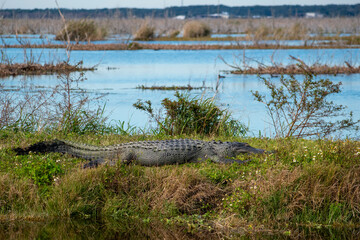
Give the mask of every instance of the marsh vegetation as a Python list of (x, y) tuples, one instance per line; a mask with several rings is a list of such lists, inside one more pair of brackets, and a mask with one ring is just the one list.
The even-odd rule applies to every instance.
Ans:
[[(145, 113), (154, 124), (149, 127), (138, 127), (122, 121), (108, 121), (106, 113), (107, 102), (102, 93), (93, 94), (80, 86), (89, 75), (82, 71), (70, 73), (64, 70), (55, 77), (56, 82), (49, 87), (41, 87), (23, 81), (15, 90), (6, 84), (10, 77), (0, 83), (0, 223), (0, 238), (22, 237), (27, 238), (40, 238), (48, 234), (82, 236), (109, 238), (116, 236), (144, 238), (212, 238), (216, 239), (244, 237), (252, 238), (261, 237), (302, 239), (306, 238), (355, 238), (359, 236), (360, 218), (360, 144), (358, 140), (345, 137), (338, 139), (329, 137), (330, 132), (339, 128), (356, 127), (359, 121), (351, 115), (338, 115), (344, 108), (333, 103), (329, 96), (339, 93), (341, 84), (315, 74), (322, 73), (334, 74), (358, 72), (359, 67), (354, 62), (344, 61), (344, 67), (295, 64), (288, 67), (275, 64), (275, 70), (260, 64), (258, 68), (248, 65), (241, 65), (237, 72), (282, 74), (275, 83), (271, 75), (257, 77), (270, 93), (252, 92), (258, 101), (266, 105), (273, 123), (274, 138), (269, 138), (259, 133), (258, 137), (223, 104), (217, 96), (222, 83), (218, 74), (215, 96), (210, 97), (200, 90), (194, 95), (187, 94), (190, 84), (184, 88), (158, 85), (164, 90), (178, 90), (174, 96), (163, 97), (158, 109), (149, 99), (135, 101), (134, 95), (130, 96), (135, 108)], [(84, 160), (54, 153), (19, 156), (11, 149), (55, 138), (102, 146), (132, 141), (183, 138), (247, 142), (252, 146), (268, 150), (270, 154), (236, 157), (241, 160), (253, 159), (245, 165), (221, 165), (207, 161), (176, 166), (148, 167), (120, 164), (92, 169), (81, 169)], [(229, 20), (209, 19), (207, 23), (212, 33), (243, 33), (243, 38), (253, 42), (252, 46), (238, 46), (242, 48), (262, 47), (261, 40), (302, 39), (309, 45), (312, 39), (329, 39), (342, 44), (348, 32), (356, 40), (359, 26), (357, 18), (336, 18), (332, 19), (233, 19)], [(171, 19), (147, 19), (145, 24), (143, 19), (95, 19), (76, 23), (95, 33), (104, 28), (109, 35), (124, 34), (131, 36), (145, 25), (144, 41), (159, 36), (175, 37), (187, 22)], [(59, 20), (13, 20), (1, 19), (1, 31), (5, 34), (33, 33), (54, 34), (62, 31), (63, 22)], [(89, 33), (75, 35), (73, 45), (66, 45), (69, 54), (73, 50), (136, 49), (157, 48), (125, 39), (121, 45), (82, 44), (81, 41), (91, 42), (97, 38)], [(114, 67), (127, 68), (137, 60), (146, 75), (151, 69), (146, 67), (146, 54), (151, 54), (150, 65), (154, 67), (155, 51), (139, 51), (134, 56), (124, 50), (124, 61)], [(32, 61), (25, 70), (15, 60), (6, 65), (21, 74), (50, 73), (42, 69), (36, 70), (37, 62)], [(161, 67), (175, 74), (179, 59), (166, 66), (164, 61), (174, 60), (172, 51), (169, 58), (161, 58)], [(195, 65), (194, 69), (199, 70), (199, 55), (193, 63), (186, 51), (179, 51), (189, 65)], [(135, 79), (139, 68), (124, 77), (127, 81)], [(236, 94), (230, 105), (243, 93), (231, 85)], [(68, 54), (63, 66), (73, 67)], [(102, 61), (111, 62), (120, 57), (120, 51), (115, 56)], [(65, 46), (42, 44), (40, 48)], [(189, 45), (187, 49), (198, 49), (202, 46)], [(95, 82), (106, 88), (106, 82)], [(186, 36), (185, 31), (183, 37), (193, 38), (199, 35)], [(62, 38), (67, 42), (69, 32)], [(159, 49), (166, 49), (165, 45), (159, 44)], [(115, 71), (117, 81), (120, 77), (119, 72)], [(19, 44), (26, 50), (29, 45)], [(109, 79), (111, 87), (116, 84)], [(329, 119), (341, 124), (332, 124)]]

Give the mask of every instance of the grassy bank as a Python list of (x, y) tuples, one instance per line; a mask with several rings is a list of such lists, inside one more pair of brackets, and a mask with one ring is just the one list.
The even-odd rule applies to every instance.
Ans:
[[(343, 140), (309, 140), (248, 138), (246, 139), (220, 137), (216, 139), (234, 141), (246, 141), (255, 147), (277, 151), (273, 154), (254, 156), (253, 161), (245, 165), (224, 165), (208, 162), (175, 166), (147, 167), (120, 164), (115, 167), (102, 167), (95, 169), (80, 169), (84, 161), (57, 154), (33, 154), (26, 156), (16, 156), (11, 148), (24, 146), (44, 139), (62, 138), (97, 145), (106, 145), (148, 139), (161, 139), (165, 137), (140, 135), (135, 136), (115, 135), (80, 135), (72, 134), (65, 136), (58, 134), (29, 134), (9, 132), (2, 130), (0, 134), (0, 218), (3, 223), (12, 220), (42, 221), (49, 222), (53, 220), (69, 221), (76, 220), (93, 220), (101, 223), (105, 232), (128, 226), (128, 232), (136, 231), (149, 237), (167, 236), (171, 233), (183, 237), (199, 237), (210, 236), (215, 238), (234, 237), (244, 235), (251, 237), (267, 234), (283, 237), (301, 238), (307, 236), (317, 237), (317, 232), (334, 233), (343, 229), (350, 231), (360, 226), (360, 145), (359, 141)], [(199, 136), (175, 136), (184, 137), (202, 138)]]

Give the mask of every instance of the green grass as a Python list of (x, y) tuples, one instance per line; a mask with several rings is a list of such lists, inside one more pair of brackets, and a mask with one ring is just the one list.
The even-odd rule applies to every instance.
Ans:
[(150, 117), (150, 119), (156, 122), (158, 126), (155, 130), (158, 135), (174, 136), (195, 134), (209, 136), (243, 136), (246, 134), (247, 130), (246, 126), (237, 120), (233, 119), (232, 114), (229, 110), (218, 106), (214, 98), (208, 98), (195, 96), (194, 98), (187, 93), (181, 93), (177, 91), (174, 95), (177, 99), (171, 100), (167, 98), (163, 99), (161, 104), (165, 111), (158, 111), (152, 108), (152, 104), (150, 100), (145, 101), (139, 100), (133, 104), (134, 107), (147, 113)]
[[(319, 236), (328, 236), (328, 229), (333, 234), (343, 229), (352, 234), (351, 229), (360, 225), (360, 164), (360, 142), (348, 140), (299, 140), (287, 139), (231, 138), (221, 137), (222, 140), (239, 141), (247, 142), (255, 147), (277, 151), (269, 155), (252, 156), (253, 161), (245, 165), (224, 165), (207, 162), (174, 166), (148, 167), (120, 164), (115, 167), (104, 166), (96, 169), (80, 169), (85, 161), (58, 154), (31, 154), (27, 156), (16, 156), (11, 147), (23, 147), (41, 140), (57, 138), (65, 138), (95, 145), (107, 145), (122, 142), (149, 139), (165, 139), (160, 136), (134, 136), (111, 134), (104, 135), (88, 134), (83, 135), (71, 134), (66, 136), (59, 133), (47, 134), (15, 132), (11, 133), (2, 131), (0, 141), (0, 220), (7, 223), (7, 219), (52, 222), (55, 218), (64, 221), (90, 221), (103, 224), (106, 234), (112, 234), (117, 231), (130, 232), (135, 230), (147, 237), (155, 226), (157, 235), (172, 232), (180, 235), (185, 233), (194, 236), (234, 236), (238, 234), (252, 237), (269, 233), (280, 236), (305, 237), (318, 232)], [(186, 137), (201, 138), (200, 136), (184, 136)], [(240, 160), (250, 156), (239, 156)], [(204, 139), (211, 140), (211, 136)]]

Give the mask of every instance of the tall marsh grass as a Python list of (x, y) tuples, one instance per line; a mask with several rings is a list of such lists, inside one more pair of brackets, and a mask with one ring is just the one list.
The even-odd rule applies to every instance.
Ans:
[[(298, 18), (285, 18), (263, 19), (205, 19), (207, 25), (211, 28), (213, 33), (245, 33), (249, 30), (254, 29), (259, 29), (262, 25), (274, 33), (276, 29), (289, 30), (296, 24), (299, 24), (303, 28), (308, 30), (308, 33), (321, 35), (328, 34), (334, 34), (349, 33), (356, 34), (360, 33), (359, 22), (358, 18), (338, 18), (333, 18), (312, 19)], [(61, 19), (1, 19), (0, 33), (5, 34), (27, 33), (46, 34), (56, 34), (61, 31), (63, 27), (63, 23)], [(91, 20), (100, 28), (105, 29), (110, 34), (128, 34), (132, 35), (136, 30), (140, 28), (145, 19), (128, 18), (130, 19), (114, 18), (96, 18)], [(159, 33), (169, 33), (167, 35), (175, 29), (180, 30), (188, 20), (180, 20), (168, 18), (162, 19), (151, 19), (152, 26), (156, 28)]]
[(98, 40), (102, 40), (106, 38), (107, 34), (108, 34), (106, 29), (98, 26), (95, 22), (96, 21), (84, 19), (82, 20), (74, 20), (64, 23), (67, 25), (56, 35), (55, 39), (58, 40), (67, 41), (69, 40), (78, 42), (81, 41), (85, 41), (89, 42)]
[(185, 24), (183, 28), (183, 37), (186, 38), (192, 38), (207, 37), (211, 36), (212, 30), (211, 32), (211, 28), (205, 23), (200, 21), (192, 21), (185, 23)]
[(148, 23), (145, 23), (137, 30), (133, 38), (135, 40), (146, 41), (153, 40), (155, 37), (155, 28), (150, 26)]
[(7, 91), (5, 85), (0, 85), (0, 104), (1, 108), (0, 115), (0, 130), (8, 130), (24, 132), (40, 132), (59, 131), (65, 133), (75, 133), (82, 134), (86, 132), (95, 132), (102, 133), (110, 131), (110, 125), (105, 123), (107, 118), (104, 115), (104, 104), (102, 100), (103, 95), (92, 97), (78, 85), (85, 80), (83, 73), (74, 73), (70, 74), (60, 74), (58, 77), (58, 82), (54, 87), (39, 89), (34, 86), (30, 83), (24, 82), (24, 86), (19, 87), (31, 90), (21, 94), (16, 91)]

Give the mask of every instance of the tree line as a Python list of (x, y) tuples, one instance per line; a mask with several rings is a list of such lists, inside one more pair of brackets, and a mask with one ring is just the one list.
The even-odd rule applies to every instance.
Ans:
[[(194, 6), (172, 7), (161, 9), (121, 8), (85, 9), (60, 9), (66, 18), (145, 18), (145, 17), (160, 18), (173, 17), (182, 15), (188, 18), (196, 18), (209, 16), (211, 14), (227, 12), (230, 18), (279, 17), (304, 17), (309, 12), (320, 14), (325, 17), (355, 17), (359, 16), (360, 10), (360, 4), (348, 5), (343, 4), (337, 5), (331, 4), (333, 5), (307, 5), (309, 6), (295, 5), (267, 6), (254, 6), (232, 7), (221, 5), (204, 5)], [(0, 18), (59, 18), (58, 9), (4, 9), (0, 10)]]

